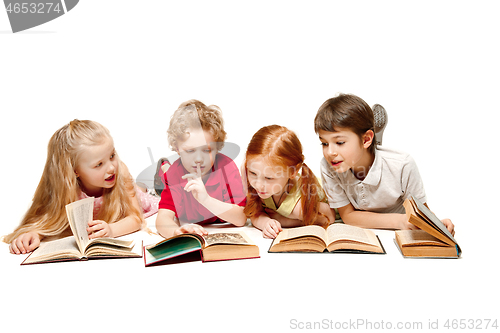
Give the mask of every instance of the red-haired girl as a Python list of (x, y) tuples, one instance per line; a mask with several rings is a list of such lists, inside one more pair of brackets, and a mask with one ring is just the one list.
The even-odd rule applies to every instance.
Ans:
[(262, 128), (254, 134), (247, 148), (245, 163), (245, 173), (248, 187), (247, 202), (244, 212), (251, 220), (253, 225), (262, 231), (265, 238), (275, 238), (283, 227), (294, 227), (313, 224), (319, 224), (326, 225), (334, 220), (325, 195), (316, 177), (305, 163), (301, 144), (295, 133), (285, 127), (277, 125), (270, 125)]

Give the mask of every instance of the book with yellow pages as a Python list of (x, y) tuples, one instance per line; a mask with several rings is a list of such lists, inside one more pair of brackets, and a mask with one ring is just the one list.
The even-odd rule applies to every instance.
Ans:
[(53, 262), (110, 258), (128, 258), (141, 257), (141, 252), (142, 244), (134, 245), (134, 241), (128, 240), (109, 238), (98, 238), (90, 240), (87, 232), (88, 222), (92, 220), (93, 216), (93, 204), (94, 198), (91, 197), (71, 203), (66, 206), (66, 210), (69, 222), (73, 235), (68, 237), (46, 242), (42, 242), (39, 247), (32, 252), (21, 264), (22, 265)]
[(144, 257), (145, 267), (162, 264), (167, 264), (201, 260), (202, 262), (255, 258), (259, 258), (259, 249), (243, 231), (229, 232), (209, 233), (208, 235), (202, 236), (195, 234), (180, 234), (164, 240), (152, 245), (144, 246)]
[(404, 257), (448, 258), (459, 258), (462, 252), (457, 242), (453, 236), (435, 214), (430, 211), (427, 207), (414, 197), (405, 200), (404, 205), (408, 221), (421, 230), (397, 230), (395, 233), (395, 242)]
[(325, 228), (317, 225), (313, 225), (283, 229), (273, 241), (268, 252), (272, 253), (283, 252), (333, 252), (356, 253), (363, 253), (384, 254), (386, 253), (378, 237), (373, 231), (340, 223), (335, 223)]

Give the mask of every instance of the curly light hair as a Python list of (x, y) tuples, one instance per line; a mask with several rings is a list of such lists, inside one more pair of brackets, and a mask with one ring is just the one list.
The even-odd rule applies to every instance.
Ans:
[(215, 105), (206, 106), (205, 104), (197, 100), (193, 99), (181, 104), (171, 117), (170, 123), (167, 132), (169, 144), (172, 150), (177, 151), (179, 141), (184, 141), (186, 136), (189, 135), (189, 129), (201, 129), (209, 132), (217, 143), (217, 148), (219, 151), (223, 148), (226, 137), (226, 133), (224, 129), (224, 124), (221, 111), (219, 107)]

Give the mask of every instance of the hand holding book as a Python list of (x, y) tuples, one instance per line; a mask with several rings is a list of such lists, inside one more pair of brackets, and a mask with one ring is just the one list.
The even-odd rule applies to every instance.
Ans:
[(445, 226), (451, 234), (453, 237), (455, 234), (454, 225), (450, 219), (444, 219), (440, 221), (445, 225)]
[(89, 239), (93, 239), (103, 237), (113, 238), (112, 230), (107, 222), (100, 220), (93, 220), (88, 222), (88, 226), (87, 230)]
[[(419, 230), (419, 227), (418, 227), (410, 222), (406, 214), (400, 214), (399, 225), (399, 229), (402, 230)], [(453, 237), (455, 233), (454, 229), (454, 225), (450, 219), (442, 219), (441, 222), (446, 228), (450, 233)], [(421, 204), (427, 208), (428, 208), (427, 204)]]

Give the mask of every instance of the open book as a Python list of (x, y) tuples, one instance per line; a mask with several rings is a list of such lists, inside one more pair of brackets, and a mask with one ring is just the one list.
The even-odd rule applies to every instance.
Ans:
[(48, 242), (42, 242), (39, 247), (26, 258), (21, 265), (62, 261), (83, 260), (99, 258), (112, 258), (141, 257), (141, 250), (142, 244), (135, 246), (133, 241), (122, 240), (111, 238), (98, 238), (89, 240), (87, 230), (88, 222), (92, 221), (93, 215), (93, 205), (94, 197), (83, 199), (67, 205), (66, 210), (69, 222), (73, 235), (68, 237)]
[(161, 241), (155, 244), (144, 247), (144, 256), (145, 266), (151, 266), (157, 264), (165, 264), (199, 260), (204, 262), (211, 261), (257, 258), (259, 257), (259, 248), (250, 239), (245, 233), (241, 232), (231, 232), (211, 233), (205, 236), (201, 236), (194, 234), (181, 234)]
[(361, 253), (373, 253), (384, 254), (386, 253), (380, 241), (373, 231), (340, 223), (335, 223), (330, 225), (327, 229), (317, 225), (312, 225), (293, 228), (283, 229), (273, 241), (268, 252), (338, 252)]
[(459, 258), (461, 255), (461, 250), (458, 244), (446, 227), (427, 207), (415, 198), (405, 199), (404, 205), (407, 217), (409, 222), (416, 226), (422, 230), (397, 230), (395, 233), (396, 237), (395, 242), (402, 254), (406, 257), (452, 258)]

